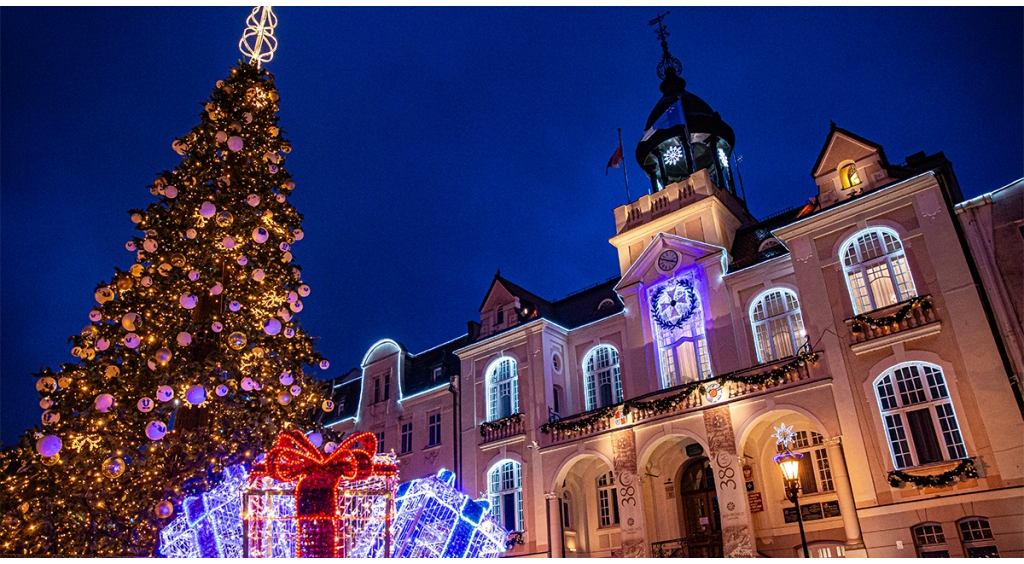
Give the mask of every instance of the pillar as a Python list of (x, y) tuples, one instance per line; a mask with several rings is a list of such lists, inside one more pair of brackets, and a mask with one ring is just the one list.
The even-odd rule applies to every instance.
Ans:
[(614, 470), (618, 491), (622, 555), (627, 558), (642, 558), (647, 556), (646, 547), (648, 546), (643, 508), (643, 496), (637, 473), (637, 461), (634, 431), (630, 428), (611, 434)]
[(847, 557), (867, 557), (866, 551), (862, 537), (851, 484), (841, 442), (841, 437), (834, 437), (825, 441), (833, 479), (843, 520), (846, 537), (845, 548)]
[(544, 493), (547, 504), (548, 526), (548, 536), (549, 558), (561, 558), (563, 554), (563, 535), (561, 514), (560, 507), (561, 501), (557, 492)]
[(715, 476), (722, 528), (723, 556), (727, 558), (750, 558), (755, 556), (752, 524), (746, 498), (741, 461), (737, 454), (737, 450), (729, 405), (704, 411), (704, 420), (708, 441), (708, 457)]

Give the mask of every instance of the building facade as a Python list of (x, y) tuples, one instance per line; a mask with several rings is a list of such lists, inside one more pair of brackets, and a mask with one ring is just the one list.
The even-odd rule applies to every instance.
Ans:
[(920, 153), (892, 165), (879, 145), (833, 125), (811, 173), (818, 192), (811, 204), (759, 221), (750, 214), (734, 181), (731, 128), (666, 64), (659, 100), (635, 155), (651, 180), (651, 193), (614, 210), (619, 276), (558, 301), (544, 300), (497, 274), (465, 335), (416, 355), (388, 339), (371, 346), (358, 369), (336, 382), (335, 410), (327, 421), (336, 432), (373, 431), (384, 449), (397, 452), (403, 479), (433, 476), (441, 467), (456, 470), (461, 491), (487, 499), (506, 528), (521, 532), (508, 556), (602, 557), (606, 556), (793, 557), (801, 554), (797, 517), (774, 457), (781, 449), (777, 437), (792, 432), (791, 450), (800, 453), (800, 514), (811, 556), (1024, 556), (1024, 423), (1019, 385), (1024, 337), (1022, 329), (1023, 182), (965, 203), (947, 158)]

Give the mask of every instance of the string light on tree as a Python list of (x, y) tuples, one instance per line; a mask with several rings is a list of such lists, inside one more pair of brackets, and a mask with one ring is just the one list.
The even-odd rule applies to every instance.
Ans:
[[(46, 417), (15, 446), (0, 453), (0, 471), (0, 483), (0, 536), (9, 555), (154, 556), (159, 531), (169, 523), (185, 496), (207, 491), (225, 466), (251, 461), (251, 453), (267, 450), (283, 428), (318, 429), (313, 419), (328, 396), (311, 372), (323, 362), (286, 299), (307, 287), (292, 256), (303, 218), (287, 198), (297, 188), (285, 165), (292, 146), (278, 128), (279, 99), (273, 75), (259, 67), (273, 56), (276, 19), (268, 6), (255, 9), (242, 43), (251, 38), (252, 62), (239, 64), (212, 90), (198, 124), (170, 145), (179, 161), (172, 169), (157, 173), (147, 189), (147, 207), (128, 211), (136, 233), (124, 247), (135, 262), (94, 287), (95, 306), (88, 311), (88, 326), (70, 339), (77, 361), (38, 373), (37, 388)], [(282, 372), (294, 380), (287, 385), (279, 383)], [(261, 244), (253, 240), (253, 230), (266, 239)], [(302, 393), (292, 398), (292, 384)]]

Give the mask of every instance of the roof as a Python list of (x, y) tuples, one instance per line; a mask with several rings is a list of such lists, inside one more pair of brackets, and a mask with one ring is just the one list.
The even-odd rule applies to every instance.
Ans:
[[(402, 397), (408, 397), (447, 384), (452, 377), (460, 374), (461, 362), (453, 352), (469, 343), (468, 334), (415, 355), (409, 355), (402, 375), (403, 379), (401, 389)], [(434, 373), (435, 368), (442, 368), (440, 376), (435, 378)]]
[(889, 170), (890, 166), (883, 149), (881, 145), (867, 139), (838, 126), (834, 122), (830, 122), (830, 131), (810, 173), (812, 177), (817, 177), (820, 173), (819, 169), (832, 144), (833, 137), (837, 134), (841, 134), (874, 149), (878, 151), (881, 166)]
[[(623, 305), (614, 289), (621, 278), (617, 276), (585, 288), (556, 301), (550, 301), (540, 297), (509, 281), (498, 273), (486, 295), (489, 297), (495, 285), (500, 284), (511, 294), (519, 299), (520, 307), (518, 311), (520, 324), (534, 319), (543, 318), (568, 329), (573, 329), (612, 315), (623, 310)], [(504, 330), (506, 331), (519, 325), (515, 325)]]

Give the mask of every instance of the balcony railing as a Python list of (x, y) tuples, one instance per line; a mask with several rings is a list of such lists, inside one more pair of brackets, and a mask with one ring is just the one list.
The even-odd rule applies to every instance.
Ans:
[(721, 533), (706, 535), (700, 535), (652, 543), (652, 557), (657, 558), (723, 558), (723, 552), (722, 537)]
[(515, 436), (524, 433), (523, 413), (515, 413), (513, 415), (493, 421), (485, 422), (480, 425), (480, 431), (482, 439), (480, 444), (482, 444)]
[(936, 316), (930, 294), (913, 298), (907, 301), (874, 311), (867, 315), (858, 315), (845, 321), (850, 331), (851, 344), (855, 344), (904, 331), (932, 323), (936, 321)]
[(628, 400), (622, 404), (596, 409), (542, 425), (541, 431), (549, 436), (548, 444), (554, 444), (616, 428), (632, 425), (648, 420), (782, 387), (819, 376), (810, 369), (817, 365), (818, 353), (803, 352), (798, 355), (770, 363), (755, 366), (707, 380), (680, 385)]

